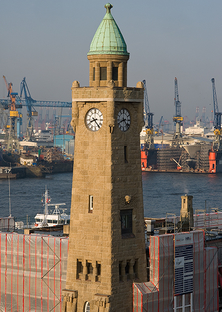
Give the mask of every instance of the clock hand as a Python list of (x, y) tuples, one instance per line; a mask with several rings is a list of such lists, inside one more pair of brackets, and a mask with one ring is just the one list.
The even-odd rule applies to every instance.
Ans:
[(100, 129), (100, 126), (97, 121), (97, 118), (95, 118), (91, 120), (90, 123), (95, 122)]
[(100, 129), (100, 125), (97, 123), (96, 119), (97, 120), (96, 118), (95, 122)]
[(95, 123), (97, 119), (93, 119), (89, 122), (91, 123), (95, 121)]

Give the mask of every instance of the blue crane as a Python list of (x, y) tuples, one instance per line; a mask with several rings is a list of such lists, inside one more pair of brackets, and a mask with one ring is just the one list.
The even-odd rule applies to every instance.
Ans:
[[(17, 95), (19, 94), (15, 94), (15, 107), (17, 108), (21, 108), (24, 106), (28, 107), (27, 108), (27, 117), (28, 115), (27, 126), (26, 137), (31, 140), (33, 129), (33, 118), (34, 116), (38, 116), (38, 114), (35, 108), (37, 107), (50, 108), (48, 107), (59, 108), (57, 107), (65, 108), (69, 108), (73, 107), (71, 102), (53, 101), (40, 101), (34, 100), (31, 96), (26, 80), (24, 77), (20, 85), (20, 96)], [(9, 108), (11, 103), (10, 99), (0, 99), (0, 103), (5, 108), (3, 109), (7, 109)]]
[(149, 102), (148, 99), (148, 95), (146, 85), (146, 80), (143, 80), (144, 90), (144, 120), (147, 137), (146, 142), (147, 147), (150, 148), (154, 148), (153, 129), (153, 116), (154, 114), (150, 112)]
[(36, 101), (32, 99), (29, 89), (26, 82), (26, 78), (24, 77), (20, 85), (20, 98), (21, 100), (23, 93), (27, 108), (27, 123), (26, 134), (26, 138), (27, 140), (31, 140), (33, 136), (33, 116), (38, 116), (38, 114), (34, 108), (33, 105)]
[(213, 77), (211, 80), (212, 84), (213, 96), (214, 116), (214, 132), (215, 136), (214, 147), (218, 149), (220, 148), (221, 144), (220, 140), (221, 134), (221, 117), (222, 113), (220, 112), (219, 111), (217, 99), (216, 89), (215, 84), (215, 80)]
[(213, 96), (214, 115), (214, 127), (215, 131), (217, 128), (220, 132), (221, 128), (221, 115), (222, 113), (219, 112), (218, 104), (217, 99), (216, 89), (215, 84), (215, 80), (213, 77), (211, 80), (212, 84)]
[(159, 135), (161, 125), (163, 120), (163, 116), (161, 116), (158, 127), (158, 133)]
[(183, 120), (183, 117), (181, 115), (181, 101), (180, 103), (179, 99), (178, 84), (177, 79), (176, 76), (174, 81), (175, 83), (175, 95), (174, 99), (175, 111), (175, 117), (174, 115), (173, 120), (176, 124), (176, 131), (174, 137), (176, 139), (180, 138), (182, 137), (181, 128)]
[[(56, 108), (60, 107), (67, 108), (71, 108), (72, 106), (72, 102), (54, 101), (49, 101), (33, 100), (35, 101), (33, 106), (37, 107), (41, 107), (45, 108), (49, 107)], [(16, 108), (20, 108), (24, 106), (27, 106), (26, 100), (25, 99), (21, 99), (17, 94), (16, 99)], [(5, 109), (9, 109), (8, 108), (10, 104), (10, 100), (8, 99), (0, 99), (0, 103), (2, 104)]]
[(149, 105), (147, 89), (146, 84), (146, 80), (141, 81), (143, 82), (144, 88), (144, 118), (145, 128), (150, 130), (150, 132), (153, 132), (153, 116), (154, 114), (150, 112), (150, 108)]

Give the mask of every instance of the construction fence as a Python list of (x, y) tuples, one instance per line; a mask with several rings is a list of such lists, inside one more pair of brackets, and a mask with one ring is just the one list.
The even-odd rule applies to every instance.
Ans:
[(189, 233), (185, 233), (169, 234), (150, 237), (150, 245), (149, 249), (150, 261), (150, 281), (146, 283), (134, 283), (133, 288), (133, 312), (186, 312), (190, 311), (197, 312), (212, 312), (219, 311), (218, 290), (218, 265), (217, 248), (213, 247), (204, 247), (204, 231), (194, 231)]
[[(193, 215), (193, 228), (196, 230), (201, 229), (208, 230), (212, 230), (216, 229), (218, 230), (222, 230), (222, 212), (218, 211), (210, 212), (208, 213), (203, 210), (199, 211), (195, 211), (197, 212)], [(172, 215), (166, 217), (166, 223), (170, 223), (177, 224), (180, 220), (180, 216), (172, 216)]]
[(61, 301), (62, 299), (62, 291), (65, 287), (68, 250), (68, 238), (37, 235), (28, 235), (12, 233), (0, 233), (0, 287), (1, 291), (0, 302), (0, 312), (43, 312), (47, 311), (62, 312), (62, 306)]

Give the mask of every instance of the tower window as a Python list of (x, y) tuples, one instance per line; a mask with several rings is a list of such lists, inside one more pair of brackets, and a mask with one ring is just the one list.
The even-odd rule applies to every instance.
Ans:
[(125, 163), (128, 163), (128, 155), (127, 150), (128, 150), (126, 145), (125, 147), (124, 145), (124, 159)]
[(131, 279), (130, 278), (130, 260), (128, 260), (125, 267), (125, 273), (127, 277), (127, 280)]
[(107, 67), (100, 67), (100, 80), (107, 80)]
[(118, 79), (118, 67), (113, 67), (112, 70), (112, 80), (117, 81)]
[(89, 195), (89, 213), (92, 213), (93, 211), (93, 195)]
[(132, 232), (132, 209), (128, 209), (126, 210), (122, 210), (120, 211), (121, 221), (121, 233), (122, 235), (127, 234), (131, 234)]
[(101, 277), (101, 263), (100, 262), (96, 262), (96, 281), (100, 281)]
[(93, 81), (95, 81), (95, 67), (93, 67)]
[(134, 264), (133, 267), (133, 271), (135, 278), (138, 278), (138, 259), (136, 259)]
[(122, 261), (120, 261), (119, 264), (119, 281), (122, 281), (123, 277), (122, 270)]
[(93, 268), (92, 263), (87, 261), (86, 265), (87, 267), (87, 274), (90, 275), (88, 274), (93, 274)]
[(78, 259), (77, 260), (77, 278), (78, 280), (80, 278), (80, 274), (84, 273), (83, 272), (83, 268), (82, 261)]

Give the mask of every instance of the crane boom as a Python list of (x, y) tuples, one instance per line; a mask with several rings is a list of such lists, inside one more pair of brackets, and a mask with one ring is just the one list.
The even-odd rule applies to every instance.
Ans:
[(10, 110), (9, 115), (10, 124), (8, 125), (7, 126), (8, 129), (7, 134), (7, 150), (18, 150), (19, 147), (17, 127), (17, 120), (19, 116), (19, 114), (17, 110), (16, 109), (16, 98), (18, 94), (19, 93), (13, 92), (12, 87), (12, 83), (8, 83), (5, 76), (3, 76), (8, 93), (8, 95), (7, 95), (10, 99), (8, 102), (8, 107), (6, 107)]
[(154, 148), (153, 128), (153, 116), (154, 114), (150, 112), (149, 102), (148, 99), (148, 95), (146, 85), (146, 80), (143, 80), (144, 90), (144, 120), (146, 132), (146, 146), (149, 150), (150, 149)]
[(217, 99), (216, 88), (215, 83), (215, 79), (213, 78), (211, 79), (212, 85), (213, 95), (213, 99), (214, 115), (214, 127), (215, 129), (219, 129), (220, 131), (221, 127), (221, 113), (219, 113), (219, 111)]
[(175, 95), (174, 99), (175, 111), (175, 115), (174, 117), (176, 122), (180, 121), (181, 115), (181, 101), (180, 103), (179, 99), (178, 84), (177, 79), (175, 76)]
[(3, 77), (8, 93), (7, 97), (10, 97), (10, 101), (9, 105), (11, 105), (11, 109), (9, 110), (14, 111), (16, 111), (16, 105), (15, 105), (17, 93), (13, 92), (12, 87), (13, 84), (11, 83), (12, 82), (8, 83), (5, 76), (3, 74)]
[(175, 114), (173, 118), (173, 120), (176, 124), (176, 130), (174, 136), (174, 140), (175, 140), (173, 144), (177, 145), (180, 144), (182, 136), (182, 132), (181, 128), (182, 128), (183, 117), (181, 115), (181, 103), (179, 99), (178, 84), (177, 79), (175, 76), (174, 85), (174, 94), (175, 92), (174, 100), (175, 110)]
[(144, 88), (144, 118), (145, 128), (149, 130), (149, 131), (153, 131), (153, 116), (154, 114), (150, 112), (150, 108), (149, 105), (147, 89), (146, 84), (146, 80), (141, 81), (143, 82)]

